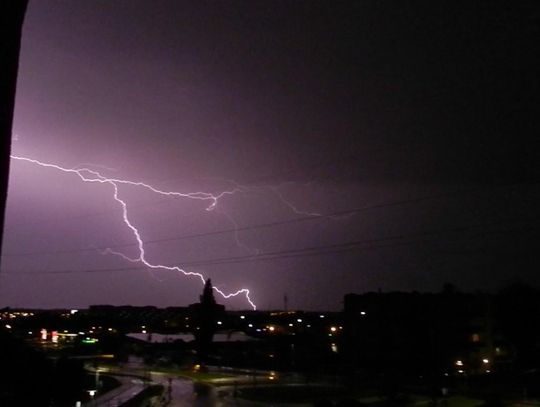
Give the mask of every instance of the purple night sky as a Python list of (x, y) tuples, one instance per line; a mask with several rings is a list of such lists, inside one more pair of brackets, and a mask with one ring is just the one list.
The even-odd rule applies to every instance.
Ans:
[[(533, 143), (538, 136), (538, 70), (534, 15), (526, 2), (511, 6), (498, 2), (461, 8), (450, 2), (363, 1), (359, 2), (205, 1), (30, 1), (24, 25), (16, 106), (12, 154), (70, 168), (89, 167), (107, 177), (144, 182), (166, 191), (218, 193), (240, 187), (240, 192), (222, 197), (214, 210), (206, 210), (210, 203), (184, 198), (162, 196), (134, 186), (121, 185), (118, 190), (145, 245), (147, 260), (153, 264), (176, 265), (211, 278), (215, 286), (229, 293), (247, 287), (259, 309), (281, 308), (286, 293), (290, 308), (340, 310), (344, 293), (377, 290), (439, 291), (446, 281), (464, 290), (494, 290), (515, 279), (539, 285), (538, 263), (540, 206), (538, 151)], [(197, 301), (202, 288), (201, 280), (165, 270), (150, 271), (114, 255), (101, 253), (108, 247), (134, 258), (138, 253), (134, 234), (126, 225), (110, 184), (84, 183), (75, 175), (12, 159), (0, 282), (0, 307), (85, 307), (92, 304), (183, 306)], [(227, 300), (216, 298), (229, 309), (249, 309), (245, 296)]]

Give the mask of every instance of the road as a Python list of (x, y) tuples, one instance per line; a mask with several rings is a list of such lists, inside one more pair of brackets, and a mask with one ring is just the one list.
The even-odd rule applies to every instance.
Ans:
[(142, 380), (127, 376), (113, 376), (122, 383), (119, 387), (102, 395), (97, 394), (95, 399), (85, 404), (85, 407), (115, 407), (119, 406), (124, 402), (135, 396), (137, 394), (144, 389), (144, 383)]
[[(234, 389), (233, 383), (253, 383), (255, 370), (251, 376), (243, 372), (235, 372), (239, 375), (224, 380), (220, 388), (210, 387), (207, 394), (195, 394), (193, 381), (187, 379), (176, 377), (173, 374), (150, 370), (142, 365), (138, 366), (132, 365), (121, 367), (107, 368), (107, 375), (113, 376), (121, 382), (121, 386), (114, 390), (101, 396), (97, 395), (96, 399), (89, 403), (85, 404), (85, 407), (116, 407), (143, 390), (144, 386), (143, 378), (153, 384), (161, 384), (165, 387), (164, 400), (156, 403), (154, 407), (260, 407), (261, 403), (253, 403), (246, 400), (237, 399), (233, 397)], [(222, 386), (226, 382), (231, 385)]]

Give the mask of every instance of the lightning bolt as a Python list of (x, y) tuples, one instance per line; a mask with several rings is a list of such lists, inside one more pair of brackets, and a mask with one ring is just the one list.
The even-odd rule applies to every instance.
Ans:
[[(283, 195), (279, 188), (288, 184), (293, 184), (293, 182), (285, 182), (278, 185), (252, 185), (248, 186), (240, 184), (233, 180), (227, 179), (223, 180), (230, 184), (234, 186), (236, 191), (248, 192), (269, 191), (279, 199), (283, 204), (291, 209), (295, 214), (304, 216), (317, 217), (322, 217), (323, 214), (316, 212), (305, 211), (298, 208), (297, 206), (287, 199)], [(308, 183), (304, 186), (308, 186), (312, 183)]]
[[(41, 161), (25, 157), (10, 155), (11, 159), (31, 163), (42, 167), (49, 168), (66, 173), (76, 175), (84, 182), (106, 184), (110, 185), (113, 189), (113, 198), (121, 206), (123, 220), (125, 224), (131, 231), (137, 243), (138, 249), (138, 257), (132, 258), (114, 250), (108, 249), (104, 252), (119, 256), (128, 261), (134, 263), (143, 263), (147, 268), (155, 270), (166, 270), (176, 272), (186, 276), (199, 278), (204, 285), (205, 279), (202, 273), (194, 272), (189, 272), (178, 266), (169, 266), (158, 264), (152, 264), (147, 260), (143, 241), (139, 231), (135, 225), (129, 220), (127, 203), (119, 196), (119, 185), (129, 185), (142, 188), (147, 189), (157, 194), (204, 201), (208, 201), (207, 211), (211, 211), (215, 209), (220, 199), (226, 196), (235, 194), (242, 191), (238, 187), (233, 189), (224, 191), (216, 195), (209, 193), (200, 191), (196, 192), (183, 193), (174, 191), (165, 191), (142, 182), (137, 182), (115, 178), (109, 178), (102, 175), (97, 171), (86, 168), (67, 168), (54, 164), (41, 162)], [(225, 299), (238, 296), (243, 295), (254, 311), (257, 307), (250, 297), (250, 290), (246, 288), (241, 288), (235, 292), (227, 293), (216, 287), (212, 288)]]
[(298, 207), (291, 202), (285, 198), (279, 189), (278, 190), (279, 186), (273, 186), (269, 185), (265, 187), (270, 190), (286, 205), (295, 213), (299, 215), (317, 217), (319, 217), (324, 216), (320, 213), (314, 212), (309, 212), (300, 210)]

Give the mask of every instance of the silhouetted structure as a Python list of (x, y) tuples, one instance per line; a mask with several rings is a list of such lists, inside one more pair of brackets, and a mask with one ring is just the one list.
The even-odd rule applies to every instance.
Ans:
[(0, 189), (0, 252), (2, 245), (2, 238), (4, 223), (4, 217), (7, 194), (11, 145), (11, 137), (15, 96), (17, 77), (22, 26), (27, 4), (27, 0), (5, 0), (0, 3), (0, 27), (2, 27), (2, 34), (0, 41), (0, 89)]
[(207, 360), (209, 352), (211, 348), (212, 340), (217, 328), (219, 319), (225, 316), (225, 306), (216, 303), (213, 293), (213, 289), (210, 278), (205, 284), (199, 303), (191, 304), (189, 307), (192, 317), (193, 331), (196, 346), (198, 362), (204, 364)]
[(540, 325), (536, 322), (540, 320), (540, 290), (536, 288), (520, 282), (515, 282), (503, 288), (498, 294), (494, 303), (493, 312), (495, 318), (501, 331), (510, 344), (515, 358), (513, 362), (517, 368), (526, 370), (537, 369), (540, 365)]
[(446, 288), (442, 293), (368, 293), (360, 295), (352, 294), (345, 296), (345, 325), (344, 348), (348, 362), (356, 369), (364, 369), (386, 372), (392, 371), (406, 375), (434, 375), (466, 373), (480, 373), (491, 370), (507, 362), (509, 355), (505, 351), (507, 347), (496, 326), (491, 310), (494, 299), (492, 295), (460, 293)]

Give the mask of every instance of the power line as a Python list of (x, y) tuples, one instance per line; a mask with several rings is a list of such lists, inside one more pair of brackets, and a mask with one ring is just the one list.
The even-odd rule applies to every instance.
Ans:
[[(364, 206), (347, 210), (338, 211), (322, 215), (312, 215), (291, 219), (222, 230), (162, 238), (145, 241), (144, 244), (152, 244), (173, 241), (177, 241), (245, 231), (262, 229), (298, 223), (324, 219), (331, 219), (349, 216), (365, 211), (417, 203), (462, 195), (467, 195), (484, 192), (496, 188), (510, 188), (523, 185), (521, 184), (512, 184), (510, 185), (502, 185), (494, 187), (479, 188), (467, 190), (455, 191), (390, 202)], [(41, 255), (69, 254), (104, 250), (109, 249), (131, 247), (137, 246), (137, 243), (126, 243), (90, 248), (83, 248), (52, 251), (28, 252), (2, 254), (2, 257), (19, 257)]]
[[(448, 233), (460, 233), (474, 228), (487, 226), (487, 223), (482, 225), (474, 225), (459, 227), (443, 230), (437, 230), (417, 233), (406, 235), (397, 235), (378, 238), (361, 240), (337, 244), (307, 247), (306, 248), (280, 251), (265, 253), (255, 256), (239, 256), (189, 262), (178, 262), (184, 267), (206, 266), (209, 265), (240, 263), (252, 261), (257, 261), (272, 260), (278, 258), (283, 258), (300, 257), (352, 251), (394, 247), (418, 243), (418, 240), (408, 241), (403, 241), (406, 239), (416, 239)], [(489, 232), (483, 232), (484, 235), (513, 233), (517, 231), (491, 231)], [(380, 244), (382, 243), (396, 241), (396, 243), (384, 244)], [(521, 229), (516, 232), (522, 232)], [(420, 241), (425, 243), (425, 240)]]
[[(422, 238), (439, 235), (460, 233), (481, 227), (504, 224), (506, 222), (491, 222), (481, 224), (467, 225), (445, 229), (436, 230), (414, 233), (407, 235), (395, 235), (377, 238), (367, 239), (335, 244), (315, 246), (297, 249), (275, 251), (254, 256), (239, 256), (218, 258), (186, 262), (179, 261), (175, 264), (182, 264), (182, 268), (228, 264), (236, 264), (257, 261), (266, 261), (280, 259), (322, 255), (354, 251), (361, 251), (406, 246), (419, 243), (427, 243), (431, 242)], [(69, 270), (29, 271), (8, 272), (3, 274), (61, 274), (84, 273), (99, 273), (138, 270), (149, 270), (149, 267), (123, 267), (117, 268), (77, 270)], [(526, 229), (487, 231), (481, 232), (480, 235), (505, 235), (511, 233), (522, 233), (526, 231), (536, 231), (540, 227), (530, 227)], [(463, 237), (454, 240), (464, 240)], [(540, 219), (535, 217), (534, 222)], [(534, 220), (528, 219), (519, 222)], [(404, 239), (414, 239), (408, 241)]]

